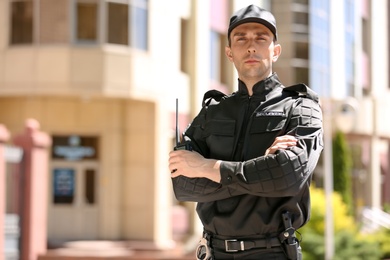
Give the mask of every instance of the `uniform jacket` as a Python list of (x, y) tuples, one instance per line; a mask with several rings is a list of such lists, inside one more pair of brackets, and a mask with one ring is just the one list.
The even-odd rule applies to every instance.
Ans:
[[(323, 148), (322, 114), (318, 101), (318, 96), (306, 86), (302, 84), (286, 87), (281, 84), (275, 73), (268, 78), (255, 84), (253, 88), (253, 95), (249, 96), (245, 83), (239, 80), (239, 90), (228, 96), (216, 91), (211, 91), (205, 94), (202, 109), (184, 133), (184, 137), (190, 140), (194, 150), (206, 157), (221, 160), (221, 182), (217, 183), (205, 178), (189, 178), (182, 175), (172, 179), (177, 200), (198, 202), (197, 211), (206, 231), (223, 236), (236, 238), (254, 235), (276, 236), (284, 229), (281, 216), (285, 210), (293, 214), (293, 226), (298, 229), (310, 219), (310, 199), (309, 188), (313, 172)], [(297, 145), (270, 155), (264, 156), (266, 149), (270, 147), (276, 137), (287, 134), (295, 136), (298, 140)]]

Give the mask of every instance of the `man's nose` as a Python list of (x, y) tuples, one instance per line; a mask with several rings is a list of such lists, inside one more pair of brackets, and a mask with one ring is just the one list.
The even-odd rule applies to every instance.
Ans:
[(249, 53), (255, 53), (256, 51), (256, 49), (255, 49), (253, 41), (250, 41), (249, 44), (247, 51)]

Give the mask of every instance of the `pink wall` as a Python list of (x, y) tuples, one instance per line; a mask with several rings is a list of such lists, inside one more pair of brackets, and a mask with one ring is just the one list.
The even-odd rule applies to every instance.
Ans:
[(225, 33), (227, 32), (227, 28), (229, 16), (229, 9), (228, 11), (229, 1), (227, 0), (213, 0), (211, 1), (210, 2), (210, 28), (214, 30), (221, 33)]

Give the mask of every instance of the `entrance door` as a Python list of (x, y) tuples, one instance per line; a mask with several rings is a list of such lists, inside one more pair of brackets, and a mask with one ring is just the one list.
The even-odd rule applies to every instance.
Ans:
[(48, 224), (48, 238), (51, 240), (92, 240), (98, 238), (98, 192), (97, 188), (98, 172), (98, 165), (96, 162), (74, 161), (58, 161), (54, 160), (51, 164), (49, 195)]

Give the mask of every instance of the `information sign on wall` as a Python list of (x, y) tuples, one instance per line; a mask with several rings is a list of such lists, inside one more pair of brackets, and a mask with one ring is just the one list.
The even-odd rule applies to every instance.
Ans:
[(75, 189), (75, 170), (71, 168), (55, 168), (53, 171), (53, 199), (54, 203), (72, 203), (73, 201)]
[(53, 136), (52, 157), (54, 159), (60, 159), (76, 161), (79, 160), (98, 159), (98, 138), (94, 137), (74, 135), (70, 135), (68, 136)]

